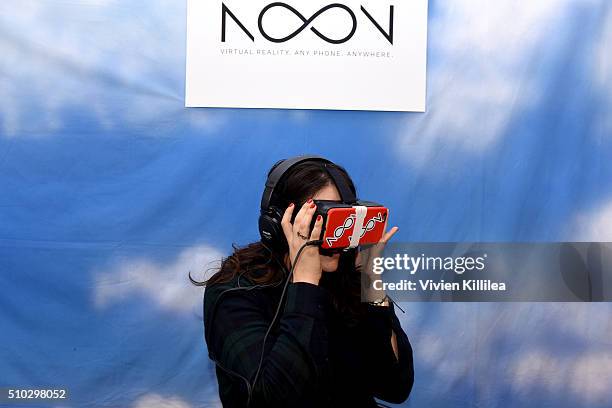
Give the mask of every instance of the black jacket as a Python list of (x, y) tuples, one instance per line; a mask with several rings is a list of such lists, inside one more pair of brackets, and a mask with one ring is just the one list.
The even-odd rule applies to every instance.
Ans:
[[(324, 287), (324, 279), (334, 279), (334, 273), (325, 273), (320, 286), (304, 283), (289, 283), (286, 300), (279, 317), (265, 344), (265, 352), (258, 379), (251, 391), (251, 407), (377, 407), (374, 397), (393, 403), (403, 402), (408, 396), (413, 384), (413, 369), (412, 348), (395, 314), (393, 307), (365, 305), (365, 312), (356, 325), (347, 325), (332, 306), (329, 292)], [(239, 285), (250, 289), (231, 290), (220, 296), (222, 292), (238, 286), (236, 281), (207, 287), (204, 299), (204, 321), (207, 345), (211, 358), (218, 363), (216, 370), (221, 400), (224, 407), (245, 407), (249, 388), (259, 364), (264, 336), (272, 319), (280, 298), (282, 287), (255, 288), (243, 277)], [(391, 330), (396, 333), (399, 359), (395, 357), (391, 344)]]

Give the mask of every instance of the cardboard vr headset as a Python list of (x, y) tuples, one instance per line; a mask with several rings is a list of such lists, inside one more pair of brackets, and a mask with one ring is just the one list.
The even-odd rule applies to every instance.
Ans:
[(313, 220), (319, 215), (323, 216), (323, 224), (321, 236), (321, 248), (325, 250), (340, 250), (354, 248), (360, 245), (374, 244), (379, 242), (385, 232), (389, 212), (388, 208), (374, 202), (358, 201), (353, 204), (347, 204), (336, 201), (314, 200), (317, 207)]

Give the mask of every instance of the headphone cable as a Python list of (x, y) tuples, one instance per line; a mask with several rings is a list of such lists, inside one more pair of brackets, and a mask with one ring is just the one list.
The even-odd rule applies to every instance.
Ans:
[(299, 249), (293, 261), (279, 300), (274, 316), (264, 336), (262, 344), (262, 348), (259, 363), (253, 379), (248, 389), (249, 393), (247, 403), (247, 407), (250, 405), (252, 393), (259, 376), (263, 363), (266, 342), (272, 328), (276, 322), (283, 304), (285, 294), (292, 277), (295, 268), (304, 249), (308, 246), (316, 246), (321, 244), (322, 240), (312, 240), (303, 244)]

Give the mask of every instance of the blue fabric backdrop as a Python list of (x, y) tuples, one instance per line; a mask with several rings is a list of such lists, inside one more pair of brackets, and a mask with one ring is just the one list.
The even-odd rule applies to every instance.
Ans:
[[(0, 369), (0, 387), (65, 386), (72, 398), (57, 407), (219, 407), (214, 371), (202, 340), (201, 289), (189, 286), (185, 275), (191, 269), (198, 277), (231, 249), (231, 242), (242, 244), (257, 240), (258, 202), (267, 168), (279, 158), (306, 152), (324, 155), (348, 167), (362, 194), (390, 205), (393, 223), (400, 226), (396, 241), (499, 241), (612, 240), (612, 4), (606, 0), (538, 0), (532, 1), (430, 0), (428, 62), (428, 112), (408, 113), (206, 109), (184, 109), (185, 3), (180, 1), (47, 0), (5, 0), (0, 3)], [(407, 407), (610, 407), (612, 399), (612, 306), (608, 304), (405, 304), (400, 319), (415, 348), (416, 383)]]

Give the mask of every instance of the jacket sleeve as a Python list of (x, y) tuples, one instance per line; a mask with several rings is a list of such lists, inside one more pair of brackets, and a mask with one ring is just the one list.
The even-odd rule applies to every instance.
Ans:
[[(251, 399), (254, 405), (272, 406), (280, 404), (291, 407), (317, 376), (317, 372), (324, 370), (328, 363), (328, 351), (326, 317), (330, 304), (327, 291), (317, 285), (301, 283), (290, 283), (287, 292), (286, 303), (278, 319), (279, 332), (268, 334), (263, 360), (257, 381), (251, 392)], [(220, 300), (210, 327), (205, 328), (210, 331), (208, 347), (215, 355), (218, 362), (223, 366), (239, 374), (252, 382), (260, 362), (263, 340), (270, 323), (268, 305), (252, 291), (237, 291)]]
[[(367, 365), (370, 376), (370, 382), (375, 397), (393, 403), (401, 403), (407, 399), (411, 391), (414, 380), (413, 353), (411, 345), (395, 313), (393, 303), (389, 307), (368, 305), (365, 322), (365, 342), (364, 346), (369, 351), (365, 354), (368, 356)], [(396, 357), (391, 344), (392, 331), (396, 335), (398, 350), (398, 359)]]

